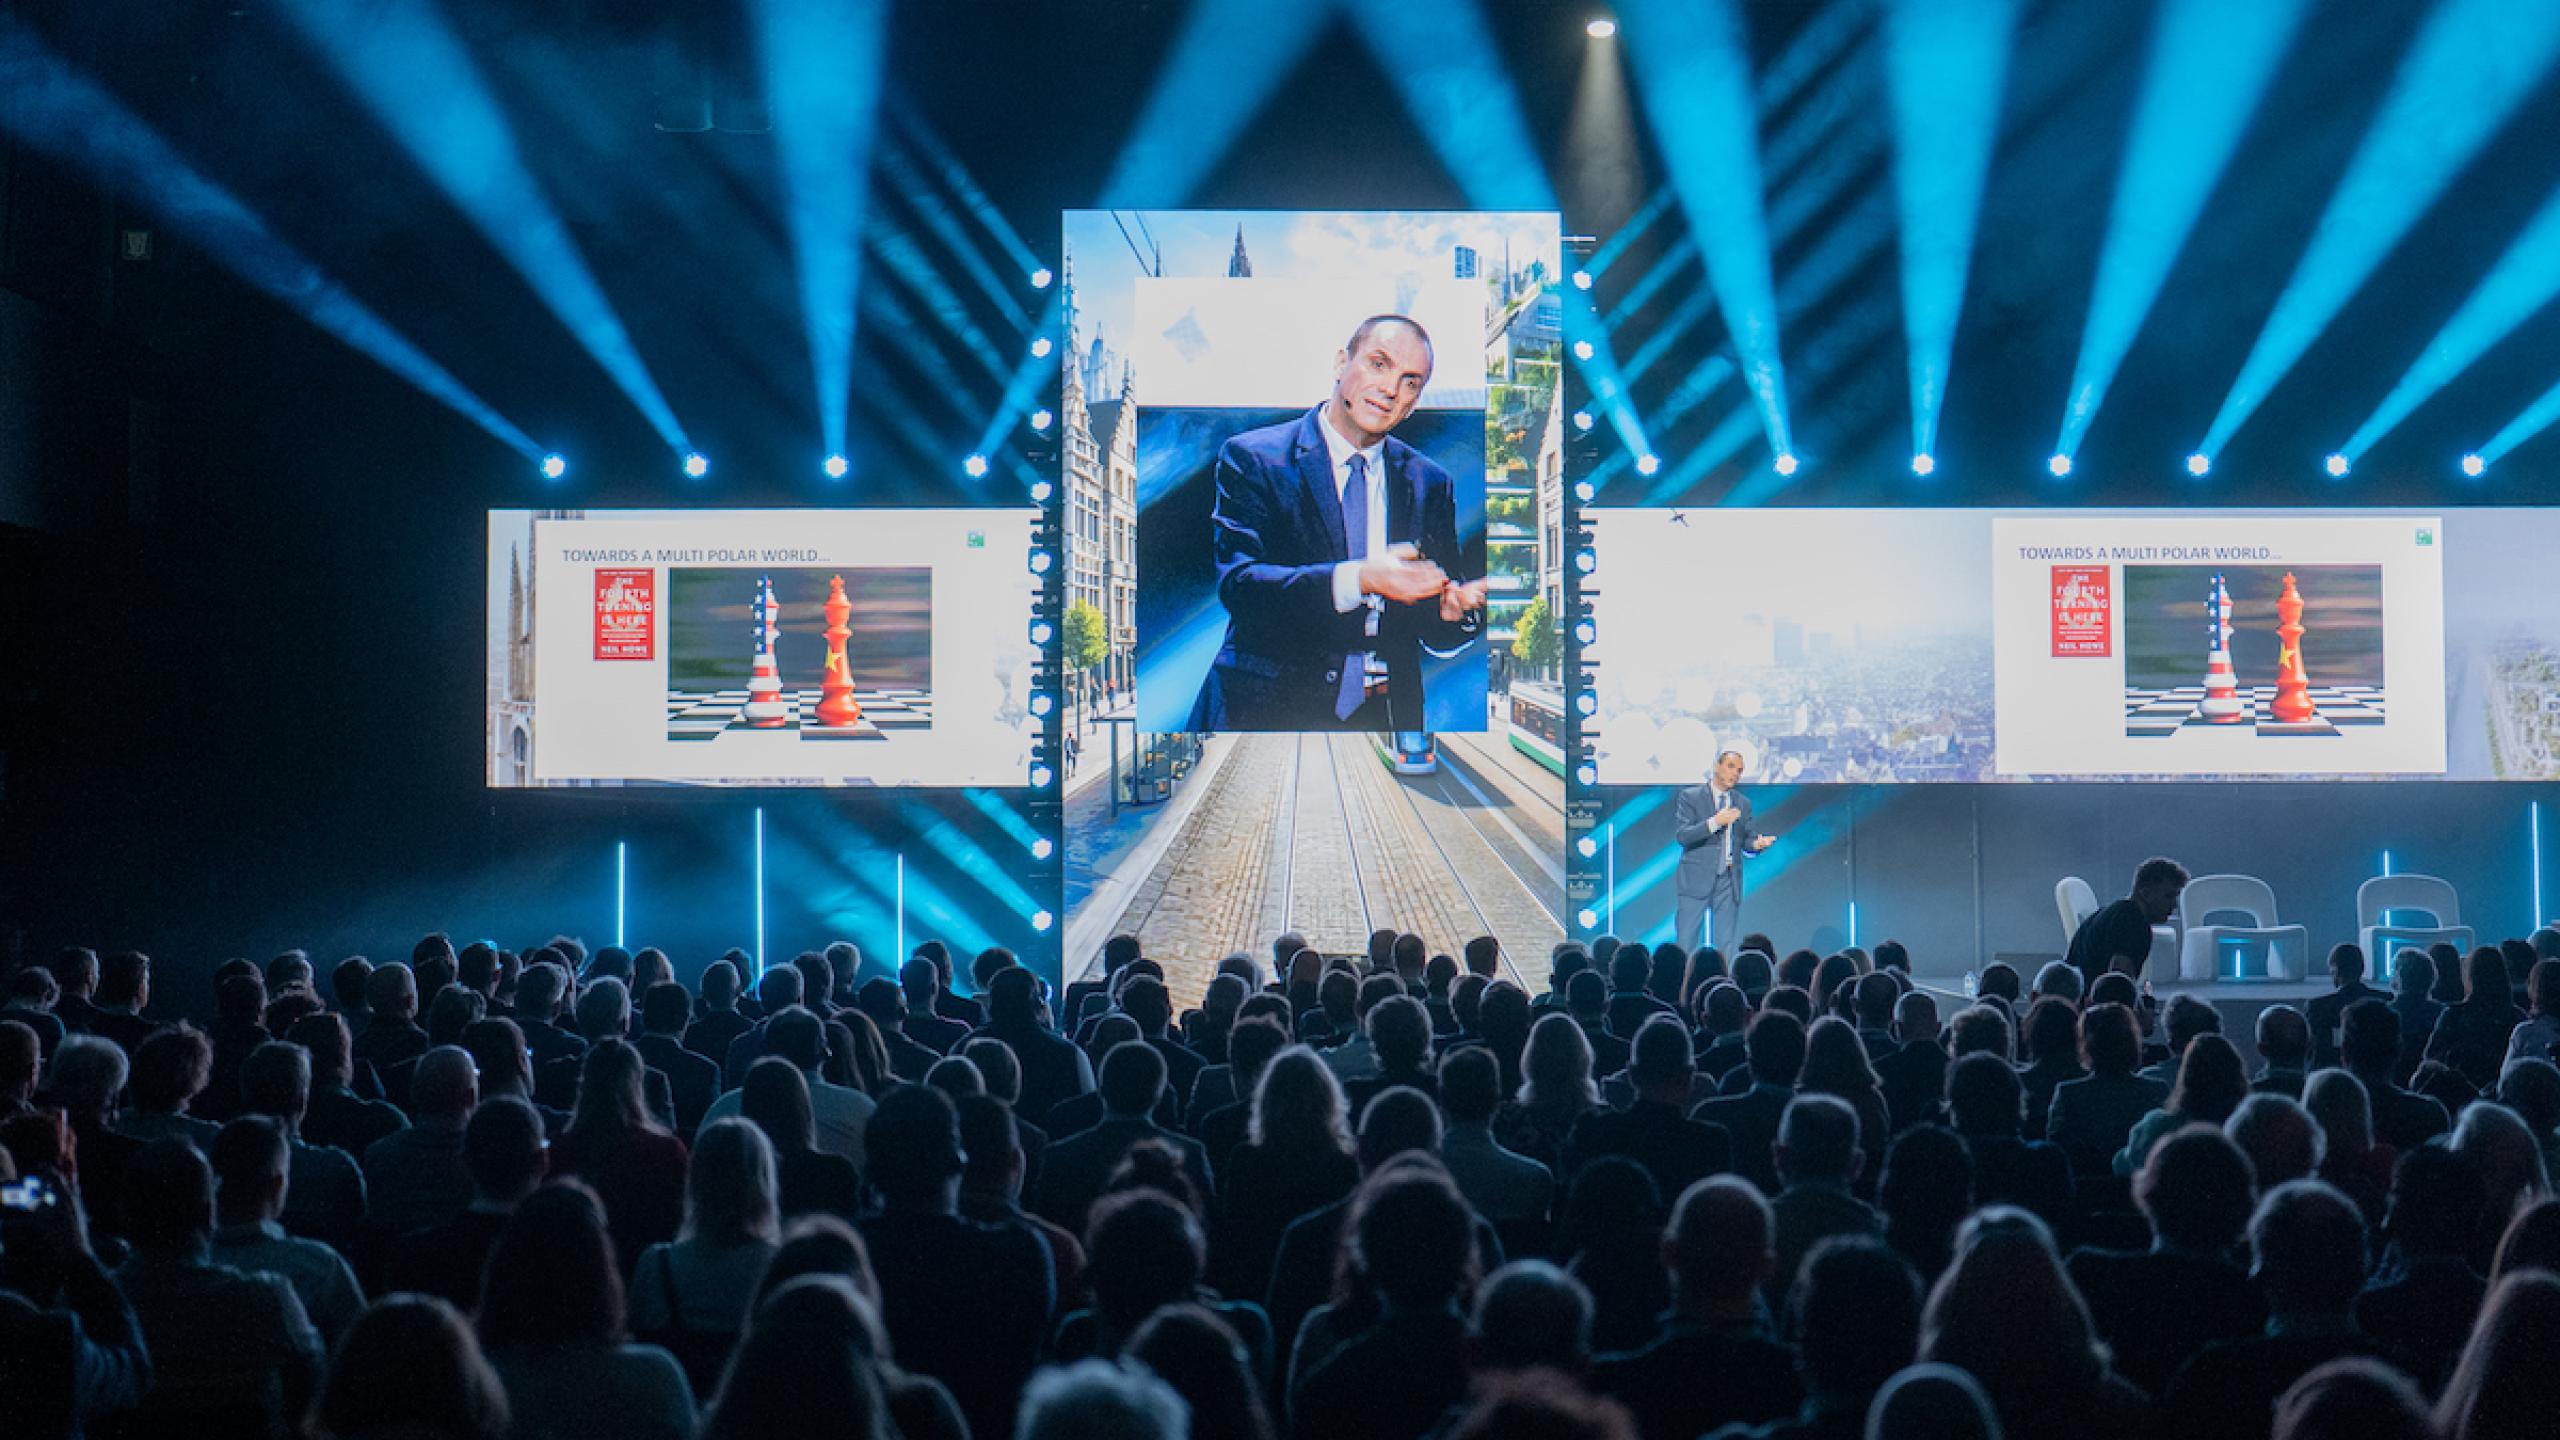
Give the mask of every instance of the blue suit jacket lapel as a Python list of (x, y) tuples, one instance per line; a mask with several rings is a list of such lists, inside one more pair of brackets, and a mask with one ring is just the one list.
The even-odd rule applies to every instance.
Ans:
[(1419, 538), (1419, 496), (1414, 468), (1405, 463), (1409, 450), (1390, 439), (1381, 448), (1382, 463), (1388, 467), (1388, 483), (1385, 488), (1388, 498), (1387, 535), (1390, 542), (1417, 542)]
[(1316, 509), (1325, 533), (1331, 539), (1333, 558), (1337, 561), (1350, 558), (1351, 547), (1345, 531), (1340, 499), (1334, 488), (1329, 448), (1324, 437), (1316, 428), (1322, 423), (1320, 406), (1308, 413), (1298, 429), (1293, 447), (1296, 473)]

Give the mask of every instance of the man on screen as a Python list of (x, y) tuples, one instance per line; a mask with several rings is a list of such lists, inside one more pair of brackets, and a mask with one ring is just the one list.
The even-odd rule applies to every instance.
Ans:
[[(1739, 931), (1742, 862), (1774, 845), (1776, 837), (1755, 830), (1752, 799), (1738, 789), (1746, 764), (1739, 750), (1722, 750), (1706, 783), (1680, 790), (1675, 806), (1675, 837), (1682, 850), (1675, 874), (1676, 916), (1675, 943), (1693, 949), (1705, 944), (1730, 944)], [(1702, 940), (1698, 930), (1703, 916), (1712, 920), (1712, 928)]]
[(1384, 314), (1362, 321), (1336, 358), (1333, 393), (1303, 417), (1233, 436), (1216, 461), (1212, 541), (1229, 629), (1195, 706), (1190, 728), (1201, 730), (1423, 730), (1422, 646), (1453, 647), (1480, 631), (1485, 580), (1462, 581), (1454, 487), (1447, 471), (1390, 433), (1413, 411), (1433, 370), (1431, 339), (1417, 321)]
[(2139, 866), (2130, 896), (2098, 909), (2077, 928), (2065, 959), (2084, 976), (2084, 988), (2113, 968), (2139, 975), (2153, 948), (2153, 926), (2164, 924), (2175, 912), (2190, 875), (2178, 862), (2164, 857), (2153, 857)]

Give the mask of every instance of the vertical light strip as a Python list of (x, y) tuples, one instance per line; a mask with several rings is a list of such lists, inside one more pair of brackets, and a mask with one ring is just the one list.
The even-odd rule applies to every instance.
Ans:
[(764, 810), (760, 807), (755, 810), (754, 845), (754, 892), (755, 958), (759, 979), (765, 972), (766, 926), (764, 884), (765, 856), (764, 852), (765, 822)]
[(1606, 932), (1614, 934), (1616, 930), (1615, 911), (1615, 858), (1614, 854), (1615, 828), (1614, 820), (1607, 829), (1605, 871), (1606, 878), (1605, 907)]
[(617, 842), (615, 925), (615, 942), (618, 947), (627, 947), (626, 924), (627, 902), (627, 841)]
[(1848, 902), (1847, 911), (1848, 946), (1855, 947), (1858, 943), (1857, 903), (1853, 899)]
[(2545, 912), (2542, 887), (2543, 867), (2540, 828), (2540, 804), (2536, 801), (2529, 804), (2529, 822), (2531, 877), (2532, 915), (2529, 930), (2542, 928), (2550, 918)]
[(896, 855), (895, 901), (895, 923), (898, 964), (902, 965), (910, 953), (906, 941), (906, 923), (904, 894), (905, 882), (905, 869), (903, 853)]

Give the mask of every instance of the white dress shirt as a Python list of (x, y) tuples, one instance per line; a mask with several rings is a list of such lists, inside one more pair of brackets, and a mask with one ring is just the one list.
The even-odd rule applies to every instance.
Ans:
[[(1365, 633), (1373, 638), (1378, 634), (1383, 602), (1381, 597), (1362, 594), (1358, 572), (1367, 557), (1384, 555), (1388, 551), (1386, 486), (1382, 439), (1362, 448), (1342, 436), (1329, 417), (1331, 401), (1316, 421), (1327, 445), (1330, 472), (1339, 506), (1345, 501), (1352, 457), (1356, 454), (1364, 458), (1366, 481), (1366, 523), (1363, 535), (1347, 537), (1352, 557), (1336, 564), (1332, 577), (1332, 599), (1338, 614), (1366, 608)], [(1364, 656), (1364, 669), (1373, 674), (1382, 672), (1384, 667), (1373, 652)]]

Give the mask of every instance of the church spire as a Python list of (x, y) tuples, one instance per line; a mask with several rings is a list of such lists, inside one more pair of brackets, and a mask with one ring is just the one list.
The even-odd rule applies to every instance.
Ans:
[(1234, 246), (1229, 263), (1228, 278), (1249, 278), (1253, 274), (1251, 262), (1247, 253), (1242, 227), (1240, 222), (1236, 230)]

